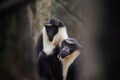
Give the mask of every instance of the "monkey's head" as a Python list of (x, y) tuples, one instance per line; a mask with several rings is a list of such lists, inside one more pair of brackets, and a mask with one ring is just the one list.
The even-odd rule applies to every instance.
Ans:
[(80, 50), (82, 47), (81, 46), (76, 39), (72, 38), (68, 38), (68, 39), (63, 40), (63, 42), (62, 42), (60, 47), (60, 51), (58, 55), (62, 57), (60, 58), (64, 58), (69, 55), (70, 55), (76, 51), (80, 51)]
[(47, 21), (44, 25), (45, 26), (48, 37), (49, 41), (53, 41), (54, 36), (58, 33), (59, 28), (64, 27), (64, 23), (60, 20), (56, 18), (52, 19), (51, 19)]

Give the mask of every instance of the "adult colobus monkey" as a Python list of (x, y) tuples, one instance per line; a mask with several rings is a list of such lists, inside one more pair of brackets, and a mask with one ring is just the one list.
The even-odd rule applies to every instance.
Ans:
[(55, 47), (60, 43), (62, 42), (60, 41), (64, 41), (63, 40), (68, 38), (68, 36), (66, 28), (63, 22), (62, 21), (55, 18), (56, 19), (51, 19), (47, 21), (44, 25), (44, 28), (43, 26), (41, 37), (40, 35), (39, 39), (37, 43), (36, 50), (37, 57), (42, 50), (47, 54), (45, 55), (50, 55)]
[[(50, 66), (57, 64), (56, 66), (59, 66), (60, 65), (60, 61), (57, 59), (52, 57), (56, 56), (56, 53), (59, 53), (56, 51), (60, 51), (57, 49), (59, 49), (57, 45), (59, 45), (63, 40), (68, 38), (68, 36), (66, 28), (63, 22), (55, 18), (55, 19), (48, 20), (44, 25), (43, 30), (42, 28), (42, 33), (37, 43), (36, 49), (36, 53), (38, 57), (39, 55), (39, 62), (38, 60), (39, 70), (40, 76), (44, 77), (49, 80), (53, 80), (53, 76), (52, 78), (50, 74), (49, 76), (50, 72), (52, 74), (50, 69), (49, 68)], [(51, 63), (53, 65), (49, 65), (48, 59), (51, 61), (53, 61), (53, 64)], [(61, 74), (56, 74), (56, 76), (59, 75)], [(60, 78), (57, 80), (61, 80)], [(52, 68), (54, 68), (53, 66)], [(53, 72), (55, 72), (54, 70)], [(49, 58), (46, 58), (47, 57)]]
[(72, 75), (69, 75), (69, 72), (68, 75), (68, 76), (67, 76), (67, 73), (70, 69), (69, 68), (76, 58), (79, 56), (81, 47), (79, 43), (78, 43), (76, 39), (72, 38), (68, 38), (68, 39), (63, 40), (61, 44), (55, 48), (54, 49), (51, 55), (46, 55), (46, 54), (43, 50), (43, 53), (42, 51), (39, 59), (39, 64), (40, 76), (43, 78), (40, 80), (74, 80), (66, 77), (72, 77)]

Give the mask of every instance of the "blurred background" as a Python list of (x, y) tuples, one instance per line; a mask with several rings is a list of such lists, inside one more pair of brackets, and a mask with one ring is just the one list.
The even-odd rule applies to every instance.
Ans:
[(1, 0), (0, 7), (0, 80), (39, 80), (38, 72), (36, 68), (36, 59), (34, 51), (37, 40), (41, 33), (41, 30), (43, 26), (46, 21), (52, 18), (57, 18), (63, 21), (66, 25), (69, 36), (72, 37), (76, 38), (84, 48), (84, 49), (77, 61), (75, 63), (77, 66), (77, 74), (76, 80), (120, 80), (120, 26), (120, 22), (119, 24), (120, 18), (119, 5), (118, 1), (102, 0)]

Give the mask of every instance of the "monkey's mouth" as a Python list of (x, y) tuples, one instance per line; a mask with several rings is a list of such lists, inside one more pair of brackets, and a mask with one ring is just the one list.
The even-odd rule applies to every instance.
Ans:
[(61, 51), (59, 54), (60, 57), (61, 55), (61, 58), (64, 58), (70, 54), (65, 52), (66, 51)]
[(53, 41), (53, 36), (51, 35), (47, 35), (50, 37), (48, 37), (51, 42)]

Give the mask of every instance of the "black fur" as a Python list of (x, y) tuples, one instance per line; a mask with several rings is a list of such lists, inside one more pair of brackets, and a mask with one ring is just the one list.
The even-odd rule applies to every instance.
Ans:
[[(40, 53), (38, 65), (39, 69), (39, 73), (40, 75), (43, 79), (40, 80), (63, 80), (62, 65), (59, 59), (58, 60), (58, 55), (62, 57), (63, 58), (64, 58), (69, 55), (76, 50), (80, 50), (80, 48), (81, 48), (79, 44), (76, 40), (72, 38), (70, 38), (63, 40), (62, 44), (60, 45), (62, 46), (58, 46), (52, 51), (54, 52), (50, 55), (46, 55), (46, 52), (45, 54), (43, 50), (41, 53)], [(75, 80), (76, 72), (76, 66), (73, 62), (73, 64), (71, 64), (68, 70), (67, 79), (65, 80)], [(66, 41), (69, 40), (70, 40), (70, 43)]]
[(39, 54), (43, 49), (43, 36), (42, 33), (38, 40), (36, 45), (36, 49), (35, 51), (37, 58), (39, 55)]
[(77, 69), (76, 71), (76, 66), (73, 62), (73, 64), (71, 64), (68, 70), (67, 79), (65, 80), (76, 80), (76, 75)]
[(46, 80), (63, 80), (62, 73), (62, 65), (58, 58), (57, 57), (57, 56), (59, 52), (59, 47), (58, 46), (52, 51), (54, 51), (52, 55), (46, 55), (43, 50), (40, 54), (38, 65), (39, 69), (39, 72), (40, 76)]

